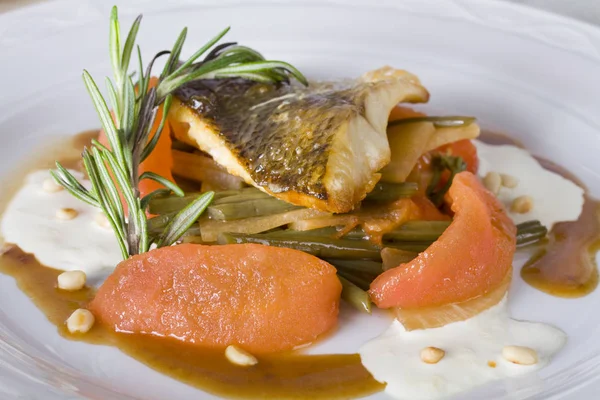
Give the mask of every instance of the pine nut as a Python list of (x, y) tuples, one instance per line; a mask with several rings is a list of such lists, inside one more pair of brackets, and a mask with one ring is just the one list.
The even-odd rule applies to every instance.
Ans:
[(234, 345), (231, 345), (226, 348), (225, 353), (226, 358), (232, 363), (241, 366), (252, 366), (257, 364), (258, 360), (253, 355), (238, 347)]
[(421, 359), (424, 363), (431, 364), (435, 364), (439, 362), (445, 355), (445, 351), (436, 347), (427, 347), (422, 349), (420, 355)]
[(495, 361), (490, 360), (490, 361), (487, 362), (487, 365), (491, 368), (496, 368), (497, 364)]
[(107, 217), (102, 213), (97, 213), (95, 216), (95, 223), (99, 226), (106, 229), (110, 229), (110, 224)]
[(76, 291), (80, 290), (85, 286), (86, 280), (86, 276), (85, 272), (78, 270), (74, 270), (72, 271), (67, 271), (60, 274), (57, 279), (58, 283), (58, 288), (62, 290), (71, 291)]
[(502, 351), (503, 357), (508, 361), (515, 364), (522, 365), (533, 365), (537, 363), (538, 359), (536, 351), (528, 347), (518, 346), (505, 346)]
[(491, 171), (493, 172), (488, 172), (484, 178), (483, 179), (483, 183), (486, 188), (495, 195), (499, 193), (502, 181), (499, 173)]
[(76, 309), (69, 317), (66, 322), (68, 331), (71, 333), (85, 333), (89, 331), (93, 326), (95, 322), (95, 318), (93, 314), (88, 310), (84, 309)]
[(511, 175), (505, 174), (500, 174), (502, 187), (503, 186), (507, 188), (514, 188), (518, 185), (519, 181), (518, 178), (515, 177)]
[(69, 208), (63, 208), (56, 211), (56, 218), (60, 220), (71, 220), (77, 217), (79, 213), (75, 209)]
[(42, 186), (43, 190), (48, 193), (55, 193), (60, 191), (63, 190), (63, 187), (57, 183), (56, 182), (53, 178), (48, 178), (43, 181)]
[(534, 204), (532, 196), (524, 196), (520, 196), (514, 199), (511, 205), (511, 211), (516, 213), (523, 214), (530, 212), (533, 208)]

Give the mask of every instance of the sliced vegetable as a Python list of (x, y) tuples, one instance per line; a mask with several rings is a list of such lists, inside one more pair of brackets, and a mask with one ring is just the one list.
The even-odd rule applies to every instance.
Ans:
[[(424, 114), (402, 106), (397, 106), (391, 112), (388, 127), (388, 139), (391, 151), (391, 161), (382, 171), (382, 181), (389, 182), (403, 182), (407, 180), (416, 167), (422, 166), (420, 160), (422, 156), (431, 151), (437, 151), (442, 146), (447, 145), (452, 146), (457, 142), (465, 143), (479, 136), (480, 129), (472, 117), (429, 117)], [(457, 152), (453, 155), (463, 155)], [(472, 173), (477, 171), (469, 169)]]
[(537, 220), (532, 221), (527, 221), (517, 225), (517, 246), (524, 246), (538, 242), (546, 237), (548, 233), (548, 229), (544, 226)]
[[(192, 345), (223, 351), (228, 345), (237, 345), (255, 355), (288, 350), (313, 341), (336, 325), (342, 286), (331, 265), (310, 255), (292, 250), (251, 244), (231, 246), (209, 246), (183, 244), (158, 249), (132, 257), (120, 263), (99, 289), (89, 308), (98, 321), (117, 330), (139, 334), (152, 334), (183, 341)], [(215, 292), (220, 297), (215, 300)]]
[(408, 221), (392, 231), (385, 234), (384, 237), (386, 240), (399, 241), (433, 241), (437, 240), (450, 224), (450, 221), (428, 221), (417, 220), (413, 221)]
[(375, 277), (382, 273), (382, 263), (368, 260), (358, 260), (336, 259), (326, 259), (326, 261), (335, 266), (337, 270), (342, 270), (350, 274), (355, 273), (373, 275), (371, 276)]
[[(387, 134), (391, 152), (391, 158), (389, 163), (382, 170), (382, 181), (400, 183), (405, 181), (421, 156), (427, 152), (426, 148), (429, 141), (434, 135), (436, 130), (433, 124), (429, 122), (417, 122), (392, 125), (395, 121), (388, 123)], [(398, 121), (407, 121), (403, 119)]]
[(171, 218), (161, 234), (158, 238), (157, 247), (170, 246), (176, 242), (194, 223), (204, 211), (212, 200), (215, 192), (208, 192), (201, 195), (195, 200), (176, 214)]
[[(237, 194), (223, 196), (213, 202), (213, 205), (218, 205), (234, 203), (243, 203), (248, 201), (252, 201), (261, 199), (276, 199), (269, 195), (259, 190), (254, 188), (247, 188), (242, 190)], [(275, 200), (282, 201), (277, 199)]]
[(507, 292), (510, 285), (512, 274), (509, 272), (505, 277), (500, 284), (487, 293), (465, 301), (437, 306), (414, 309), (402, 308), (394, 308), (394, 312), (397, 318), (406, 330), (427, 329), (439, 327), (452, 323), (466, 320), (484, 311), (497, 304), (503, 299)]
[(208, 209), (208, 214), (212, 219), (229, 221), (247, 218), (279, 214), (289, 211), (302, 208), (273, 197), (268, 198), (262, 198), (251, 200), (213, 204)]
[[(182, 197), (172, 196), (173, 195), (163, 196), (159, 196), (152, 199), (149, 204), (149, 209), (152, 214), (164, 214), (179, 211), (200, 195), (202, 193), (196, 192), (190, 192)], [(215, 192), (213, 204), (222, 204), (230, 202), (244, 201), (248, 199), (265, 198), (270, 198), (270, 196), (252, 187), (253, 188), (245, 188), (234, 190), (227, 190)]]
[(451, 128), (467, 126), (472, 124), (477, 120), (473, 117), (461, 116), (418, 116), (412, 117), (399, 119), (388, 122), (388, 126), (396, 126), (406, 124), (425, 122), (431, 122), (435, 127), (442, 128)]
[(366, 313), (371, 314), (371, 301), (368, 295), (368, 293), (352, 283), (342, 276), (338, 275), (338, 277), (342, 285), (341, 299), (346, 302), (358, 310)]
[(246, 234), (253, 234), (263, 232), (305, 219), (316, 218), (330, 214), (320, 211), (311, 209), (301, 208), (301, 209), (290, 211), (280, 214), (257, 217), (231, 221), (218, 221), (206, 219), (201, 219), (200, 226), (202, 240), (206, 242), (213, 242), (217, 240), (219, 234), (228, 232)]
[(209, 182), (213, 187), (221, 190), (242, 188), (244, 183), (242, 179), (230, 174), (210, 157), (194, 153), (190, 153), (177, 150), (172, 150), (173, 168), (173, 174), (199, 182)]
[[(317, 237), (313, 236), (309, 237), (304, 236), (296, 237), (289, 235), (278, 235), (274, 233), (267, 235), (261, 234), (249, 235), (229, 233), (224, 233), (219, 236), (218, 240), (219, 244), (250, 243), (256, 243), (274, 246), (291, 248), (309, 253), (321, 258), (328, 259), (357, 259), (381, 261), (381, 257), (379, 247), (365, 240), (343, 239), (335, 239), (328, 237)], [(388, 245), (392, 247), (410, 251), (424, 251), (427, 247), (429, 243), (417, 242), (399, 242)]]
[(395, 268), (403, 264), (410, 262), (415, 259), (418, 255), (418, 253), (404, 250), (397, 249), (389, 247), (386, 247), (381, 250), (382, 266), (383, 270), (386, 271), (390, 269)]
[(365, 199), (366, 201), (377, 202), (392, 202), (402, 198), (410, 198), (418, 192), (418, 187), (417, 183), (411, 182), (394, 183), (384, 182), (378, 182)]
[(436, 242), (412, 261), (384, 272), (372, 283), (369, 293), (377, 306), (383, 308), (398, 307), (409, 309), (439, 306), (468, 300), (491, 291), (499, 285), (512, 267), (512, 261), (516, 246), (516, 228), (497, 199), (485, 189), (474, 175), (468, 172), (460, 172), (454, 179), (449, 192), (449, 198), (452, 202), (451, 207), (455, 214), (453, 221)]
[[(427, 195), (434, 205), (439, 207), (443, 202), (445, 195), (449, 189), (456, 174), (466, 170), (466, 165), (464, 161), (461, 157), (442, 155), (437, 154), (433, 157), (432, 161), (433, 177), (427, 189)], [(445, 171), (449, 171), (450, 173), (449, 177), (443, 183), (442, 178)]]
[(348, 226), (355, 227), (360, 221), (358, 215), (348, 214), (338, 214), (336, 215), (332, 215), (316, 218), (311, 218), (297, 221), (289, 225), (290, 230), (299, 231), (310, 231), (328, 227), (344, 227)]
[(257, 243), (277, 247), (284, 247), (302, 251), (316, 256), (320, 258), (331, 259), (363, 259), (380, 260), (380, 255), (377, 247), (366, 241), (343, 239), (335, 239), (324, 237), (299, 237), (295, 238), (288, 235), (279, 237), (272, 235), (267, 236), (258, 234), (254, 235), (247, 235), (231, 233), (224, 233), (219, 236), (218, 240), (219, 244)]
[[(438, 239), (449, 225), (452, 221), (440, 221), (414, 220), (405, 223), (384, 235), (384, 243), (405, 241), (416, 242), (432, 243)], [(535, 243), (546, 237), (548, 229), (536, 220), (534, 221), (529, 221), (516, 225), (517, 229), (516, 240), (517, 246), (524, 246)], [(290, 229), (272, 233), (278, 236), (287, 234), (299, 236), (322, 236), (336, 238), (340, 237), (340, 229), (334, 226), (304, 231), (298, 231)], [(342, 235), (341, 237), (352, 239), (368, 239), (368, 235), (361, 228), (356, 228)]]

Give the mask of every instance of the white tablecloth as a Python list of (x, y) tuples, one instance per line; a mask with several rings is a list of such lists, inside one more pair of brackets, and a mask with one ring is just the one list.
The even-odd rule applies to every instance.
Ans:
[[(505, 0), (517, 3), (526, 4), (534, 7), (548, 10), (556, 13), (570, 16), (581, 20), (600, 25), (600, 0)], [(7, 11), (19, 7), (43, 1), (45, 0), (0, 0), (0, 12)]]
[(524, 4), (543, 9), (575, 18), (591, 23), (600, 25), (600, 0), (507, 0), (516, 3)]

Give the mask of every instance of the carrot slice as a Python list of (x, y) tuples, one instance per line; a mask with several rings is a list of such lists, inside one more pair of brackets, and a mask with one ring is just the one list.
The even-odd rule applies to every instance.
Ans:
[(144, 333), (176, 338), (195, 345), (222, 350), (229, 345), (238, 345), (254, 354), (261, 354), (286, 350), (311, 342), (335, 326), (337, 319), (341, 287), (333, 266), (313, 256), (296, 250), (253, 244), (214, 246), (184, 244), (158, 249), (133, 257), (120, 263), (114, 272), (101, 287), (89, 307), (99, 321), (123, 332)]
[(463, 172), (456, 175), (448, 194), (455, 215), (452, 223), (436, 242), (412, 261), (389, 270), (377, 277), (371, 285), (369, 292), (376, 305), (381, 308), (399, 307), (404, 308), (415, 308), (430, 307), (465, 301), (487, 293), (498, 286), (510, 270), (516, 246), (516, 226), (506, 214), (501, 204), (490, 192), (485, 189), (474, 175), (469, 172)]
[[(173, 160), (171, 152), (171, 143), (172, 143), (169, 123), (167, 122), (164, 127), (161, 135), (154, 150), (139, 166), (139, 174), (146, 172), (153, 172), (162, 176), (173, 182), (174, 180), (171, 172), (173, 164)], [(144, 179), (139, 184), (140, 198), (158, 189), (164, 188), (164, 185), (152, 180)], [(149, 139), (150, 141), (157, 131), (162, 117), (162, 105), (158, 110)], [(110, 148), (105, 132), (101, 130), (98, 137), (99, 142)], [(149, 86), (151, 88), (155, 86), (159, 80), (154, 77), (150, 79)], [(127, 207), (123, 199), (121, 200), (126, 210)]]

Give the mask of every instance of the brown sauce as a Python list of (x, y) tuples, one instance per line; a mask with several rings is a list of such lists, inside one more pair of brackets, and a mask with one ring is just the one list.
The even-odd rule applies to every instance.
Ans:
[(570, 298), (584, 296), (592, 292), (598, 286), (598, 273), (595, 258), (600, 245), (600, 223), (599, 214), (600, 208), (598, 202), (586, 197), (582, 213), (577, 221), (562, 222), (555, 224), (549, 235), (548, 243), (539, 250), (525, 265), (521, 271), (521, 277), (532, 286), (551, 295)]
[[(190, 385), (215, 394), (232, 398), (307, 399), (341, 399), (361, 397), (382, 390), (384, 386), (373, 379), (361, 363), (359, 354), (337, 355), (306, 355), (295, 353), (259, 357), (259, 364), (246, 368), (235, 366), (226, 360), (222, 351), (213, 351), (185, 344), (176, 340), (143, 335), (116, 333), (98, 324), (85, 335), (71, 335), (63, 323), (75, 309), (86, 306), (95, 293), (89, 288), (76, 292), (67, 292), (56, 289), (56, 281), (59, 271), (40, 265), (34, 256), (22, 252), (18, 247), (7, 245), (0, 259), (0, 272), (13, 277), (19, 287), (45, 314), (61, 335), (69, 339), (117, 347), (126, 354), (156, 370)], [(595, 252), (600, 245), (600, 222), (598, 218), (598, 203), (588, 198), (579, 221), (558, 223), (550, 235), (550, 240), (522, 270), (523, 279), (533, 286), (550, 294), (566, 297), (582, 296), (593, 290), (599, 281), (594, 258)], [(7, 201), (21, 184), (25, 174), (33, 169), (53, 167), (53, 159), (60, 158), (66, 167), (80, 169), (80, 150), (98, 131), (90, 131), (71, 139), (71, 146), (63, 144), (45, 148), (45, 156), (36, 158), (27, 167), (12, 174), (14, 180), (4, 189), (5, 197), (0, 200), (0, 210), (3, 210)], [(483, 138), (487, 143), (521, 145), (502, 135), (484, 134)], [(545, 166), (577, 182), (572, 175), (562, 169), (541, 160)]]
[(223, 351), (213, 351), (186, 344), (176, 340), (145, 335), (118, 333), (97, 324), (86, 334), (70, 334), (64, 323), (71, 313), (78, 308), (85, 308), (94, 295), (94, 290), (89, 288), (75, 292), (60, 291), (56, 287), (57, 276), (62, 272), (40, 265), (33, 255), (27, 254), (14, 245), (6, 245), (0, 260), (0, 272), (13, 277), (19, 287), (47, 317), (50, 322), (57, 326), (59, 333), (65, 338), (89, 343), (114, 346), (135, 359), (158, 371), (185, 383), (215, 394), (232, 398), (305, 399), (343, 399), (361, 397), (380, 391), (384, 386), (373, 379), (361, 363), (359, 354), (323, 355), (307, 355), (292, 353), (258, 357), (259, 363), (252, 367), (241, 367), (231, 364), (225, 357)]
[[(13, 277), (20, 288), (57, 328), (60, 335), (71, 340), (116, 347), (126, 354), (152, 368), (185, 383), (205, 391), (230, 398), (293, 399), (344, 399), (362, 397), (382, 390), (384, 385), (376, 381), (362, 365), (359, 354), (321, 355), (306, 355), (299, 353), (289, 353), (258, 357), (259, 363), (255, 366), (246, 368), (233, 365), (224, 357), (224, 352), (205, 349), (183, 343), (174, 339), (144, 335), (117, 333), (98, 324), (85, 334), (72, 335), (66, 328), (65, 321), (75, 309), (85, 308), (96, 292), (89, 288), (75, 292), (60, 291), (56, 287), (57, 277), (62, 271), (42, 266), (33, 255), (26, 254), (15, 245), (6, 244), (0, 258), (0, 272)], [(4, 198), (0, 199), (0, 209), (4, 210), (7, 203), (21, 185), (26, 174), (33, 170), (53, 167), (56, 158), (66, 167), (81, 170), (81, 149), (97, 136), (98, 131), (89, 131), (76, 136), (69, 141), (44, 147), (49, 154), (35, 158), (27, 165), (11, 174), (14, 179)]]
[[(555, 296), (569, 298), (582, 297), (592, 292), (598, 285), (599, 278), (596, 262), (596, 254), (600, 247), (600, 203), (586, 194), (583, 210), (577, 221), (559, 222), (550, 230), (547, 242), (541, 244), (532, 257), (521, 270), (521, 276), (526, 283), (539, 290)], [(572, 181), (581, 187), (586, 188), (572, 173), (550, 161), (537, 157), (543, 167), (558, 174)], [(491, 144), (508, 144), (523, 147), (520, 143), (504, 135), (486, 132), (482, 136), (482, 140)]]

